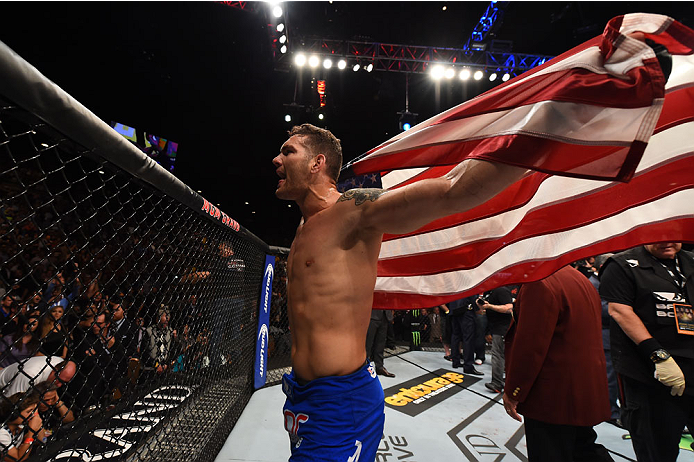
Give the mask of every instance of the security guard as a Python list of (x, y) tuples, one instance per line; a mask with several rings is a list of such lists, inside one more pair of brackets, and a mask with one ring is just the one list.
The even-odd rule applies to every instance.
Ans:
[(611, 318), (611, 344), (614, 367), (619, 376), (622, 387), (622, 422), (631, 434), (633, 447), (639, 461), (675, 461), (678, 455), (680, 438), (685, 425), (694, 428), (694, 388), (686, 385), (694, 383), (694, 323), (691, 316), (691, 306), (694, 299), (694, 255), (683, 250), (681, 243), (666, 242), (642, 246), (614, 255), (603, 265), (600, 275), (600, 296), (609, 302), (609, 311)]

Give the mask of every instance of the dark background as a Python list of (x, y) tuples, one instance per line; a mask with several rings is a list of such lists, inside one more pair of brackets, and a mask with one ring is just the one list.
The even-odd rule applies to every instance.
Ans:
[[(271, 163), (291, 126), (284, 121), (285, 105), (292, 102), (296, 87), (298, 103), (307, 103), (311, 71), (275, 71), (269, 40), (270, 7), (267, 3), (247, 2), (245, 10), (213, 2), (94, 3), (82, 2), (2, 3), (0, 39), (106, 122), (117, 121), (180, 143), (174, 174), (270, 245), (289, 246), (300, 217), (298, 208), (273, 197), (277, 179)], [(297, 36), (314, 36), (413, 45), (462, 48), (489, 2), (285, 2), (291, 51), (297, 51)], [(494, 39), (513, 41), (513, 52), (556, 55), (602, 32), (607, 21), (616, 15), (639, 11), (666, 14), (693, 28), (694, 8), (690, 2), (513, 2), (508, 3)], [(334, 69), (313, 71), (327, 81), (328, 113), (323, 124), (311, 113), (306, 120), (329, 128), (342, 140), (345, 161), (351, 160), (398, 133), (398, 111), (405, 109), (405, 73), (338, 71)], [(487, 79), (463, 83), (456, 79), (435, 84), (427, 74), (410, 77), (410, 110), (424, 120), (494, 86)]]

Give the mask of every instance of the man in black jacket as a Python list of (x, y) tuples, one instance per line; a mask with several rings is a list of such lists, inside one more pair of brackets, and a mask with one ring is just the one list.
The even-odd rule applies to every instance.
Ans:
[(665, 242), (642, 246), (614, 255), (603, 266), (600, 273), (600, 296), (609, 303), (609, 313), (612, 318), (611, 329), (611, 349), (614, 368), (619, 375), (622, 386), (622, 423), (630, 432), (635, 452), (639, 461), (675, 461), (679, 452), (679, 443), (684, 425), (694, 429), (694, 387), (688, 386), (694, 379), (694, 323), (686, 316), (694, 301), (694, 255), (683, 250), (681, 243)]

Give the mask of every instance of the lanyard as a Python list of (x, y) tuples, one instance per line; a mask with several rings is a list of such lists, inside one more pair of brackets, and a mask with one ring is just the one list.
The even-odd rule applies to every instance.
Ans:
[(666, 270), (673, 280), (675, 284), (680, 290), (684, 291), (684, 287), (686, 282), (686, 279), (683, 274), (680, 268), (677, 256), (673, 259), (675, 260), (675, 265), (677, 273), (680, 278), (679, 280), (669, 267), (656, 258), (652, 257)]

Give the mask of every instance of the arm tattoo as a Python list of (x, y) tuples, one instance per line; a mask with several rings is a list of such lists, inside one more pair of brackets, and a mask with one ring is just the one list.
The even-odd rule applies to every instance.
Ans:
[(381, 189), (362, 189), (358, 188), (346, 191), (338, 200), (338, 202), (347, 201), (354, 199), (355, 201), (355, 205), (358, 206), (362, 204), (368, 200), (373, 202), (377, 200), (379, 197), (387, 192), (387, 190)]

